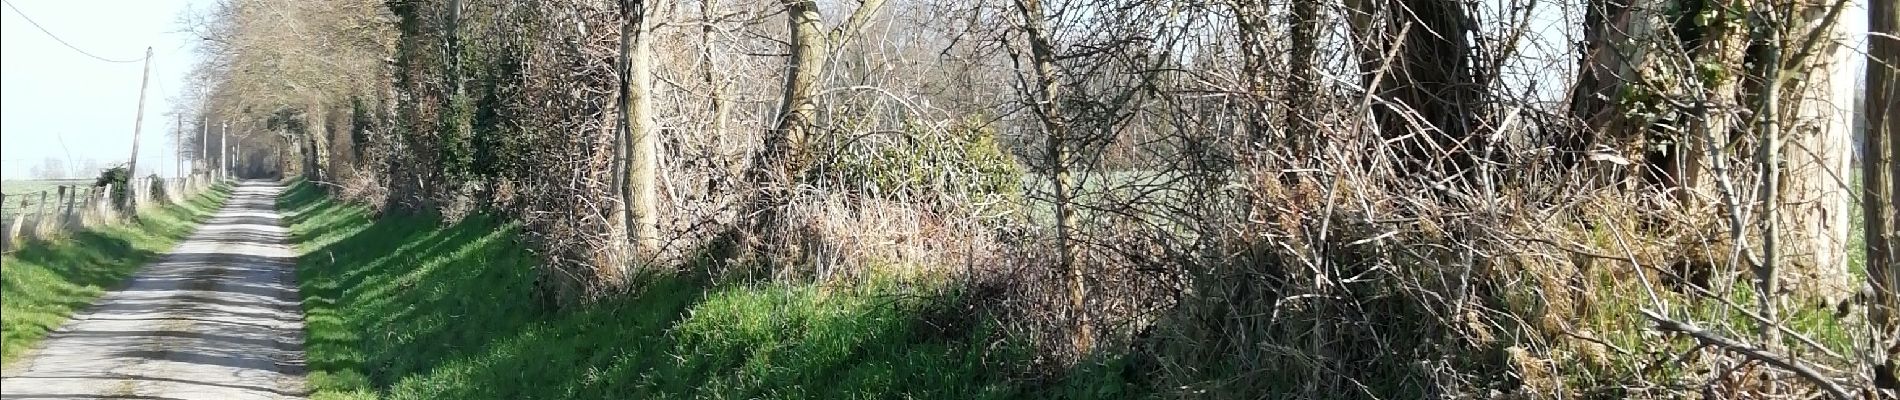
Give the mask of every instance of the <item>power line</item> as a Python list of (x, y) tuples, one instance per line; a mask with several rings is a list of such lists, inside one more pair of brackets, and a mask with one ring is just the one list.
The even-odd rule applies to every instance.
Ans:
[(28, 22), (56, 41), (75, 51), (98, 60), (111, 63), (126, 63), (141, 62), (145, 58), (122, 60), (105, 58), (86, 51), (66, 41), (48, 30), (28, 16), (16, 6), (9, 1), (0, 0), (0, 3), (3, 3)]

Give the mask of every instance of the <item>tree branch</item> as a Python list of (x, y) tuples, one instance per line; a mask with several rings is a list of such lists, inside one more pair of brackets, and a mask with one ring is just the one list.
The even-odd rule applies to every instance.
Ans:
[(1789, 371), (1809, 380), (1838, 400), (1852, 400), (1852, 396), (1834, 381), (1818, 372), (1795, 361), (1745, 343), (1723, 337), (1690, 324), (1668, 319), (1653, 311), (1647, 310), (1639, 310), (1643, 315), (1656, 323), (1656, 330), (1682, 333), (1692, 337), (1702, 344), (1721, 348)]
[(861, 30), (868, 22), (883, 6), (886, 0), (865, 0), (847, 19), (844, 23), (837, 26), (830, 32), (827, 38), (827, 44), (833, 48), (841, 47)]

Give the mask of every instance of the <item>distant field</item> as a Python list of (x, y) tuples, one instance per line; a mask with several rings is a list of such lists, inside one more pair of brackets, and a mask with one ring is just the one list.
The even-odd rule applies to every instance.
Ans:
[[(64, 185), (90, 185), (93, 180), (85, 179), (73, 179), (69, 180), (10, 180), (0, 181), (0, 193), (5, 193), (7, 198), (4, 204), (0, 204), (0, 218), (11, 218), (16, 214), (24, 212), (32, 212), (38, 209), (40, 196), (38, 193), (45, 191), (50, 193), (45, 196), (51, 201), (57, 197), (57, 187)], [(24, 200), (26, 204), (23, 209), (22, 205)]]
[[(1179, 171), (1120, 170), (1103, 172), (1081, 172), (1073, 175), (1075, 186), (1073, 193), (1077, 217), (1085, 221), (1097, 218), (1142, 218), (1157, 226), (1170, 226), (1180, 222), (1153, 217), (1171, 214), (1176, 208), (1185, 206), (1208, 207), (1207, 201), (1221, 198), (1193, 194), (1200, 182)], [(1025, 213), (1028, 223), (1051, 227), (1055, 222), (1053, 205), (1050, 201), (1053, 197), (1053, 183), (1048, 175), (1029, 173), (1024, 176), (1023, 188), (1027, 198)]]
[(30, 193), (45, 190), (50, 190), (61, 185), (89, 185), (94, 181), (90, 179), (65, 179), (63, 180), (10, 180), (0, 181), (0, 191), (10, 196), (17, 194)]

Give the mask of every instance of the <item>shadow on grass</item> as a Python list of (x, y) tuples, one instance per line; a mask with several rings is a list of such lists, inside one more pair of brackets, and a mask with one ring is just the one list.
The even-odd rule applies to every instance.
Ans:
[(984, 349), (984, 329), (949, 337), (916, 332), (929, 301), (894, 284), (847, 290), (796, 285), (711, 286), (696, 278), (674, 277), (644, 279), (635, 294), (557, 313), (543, 308), (534, 296), (537, 260), (519, 244), (517, 226), (478, 216), (444, 226), (436, 217), (388, 215), (375, 219), (359, 207), (332, 202), (306, 185), (297, 185), (279, 201), (304, 252), (298, 270), (307, 322), (306, 351), (315, 398), (776, 398), (925, 398), (968, 399), (1020, 397), (1021, 391), (992, 363), (1006, 355)]

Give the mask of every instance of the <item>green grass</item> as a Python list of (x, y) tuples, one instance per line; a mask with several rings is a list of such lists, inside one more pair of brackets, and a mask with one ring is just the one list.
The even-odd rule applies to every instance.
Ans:
[[(981, 323), (948, 330), (926, 322), (924, 315), (960, 315), (941, 307), (954, 300), (908, 284), (874, 283), (849, 289), (787, 284), (711, 285), (689, 278), (646, 278), (635, 295), (555, 313), (540, 305), (534, 294), (537, 260), (518, 245), (518, 226), (479, 216), (448, 224), (432, 216), (373, 216), (363, 208), (330, 200), (302, 183), (280, 200), (302, 254), (298, 271), (307, 321), (307, 357), (315, 399), (558, 399), (685, 398), (858, 399), (907, 398), (974, 399), (1043, 396), (1007, 378), (1005, 365), (1025, 365), (1008, 350), (989, 350)], [(1114, 397), (1113, 386), (1081, 385), (1065, 390)]]
[(217, 210), (228, 194), (228, 188), (220, 186), (183, 204), (156, 206), (145, 209), (138, 221), (116, 223), (73, 232), (51, 240), (24, 243), (18, 250), (0, 258), (0, 297), (5, 298), (0, 307), (0, 363), (11, 363), (66, 320), (74, 311), (86, 306), (110, 288), (120, 284), (142, 266), (158, 258), (193, 232), (197, 225)]

